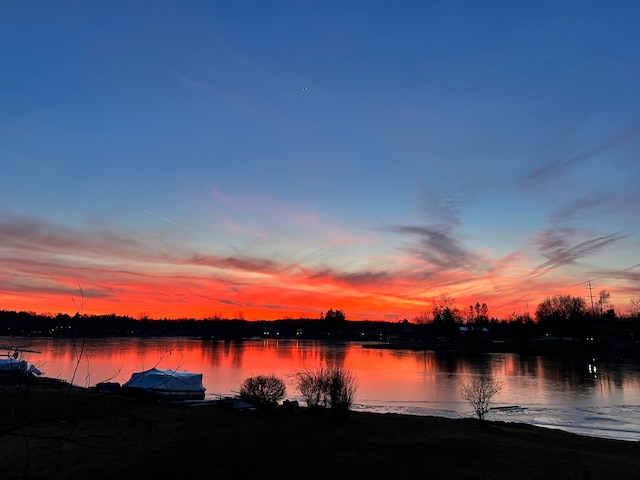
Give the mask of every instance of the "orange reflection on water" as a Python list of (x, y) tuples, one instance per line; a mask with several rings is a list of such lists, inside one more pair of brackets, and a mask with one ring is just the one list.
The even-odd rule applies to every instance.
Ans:
[(523, 357), (516, 354), (498, 354), (466, 357), (462, 354), (375, 349), (355, 343), (333, 345), (321, 342), (272, 339), (228, 342), (182, 338), (118, 338), (81, 340), (42, 338), (3, 339), (0, 343), (22, 345), (42, 353), (24, 353), (26, 358), (40, 368), (46, 376), (68, 380), (82, 386), (91, 386), (103, 381), (126, 382), (133, 373), (154, 367), (202, 373), (208, 398), (236, 393), (244, 379), (257, 374), (273, 374), (283, 379), (287, 385), (287, 398), (297, 398), (294, 373), (327, 365), (337, 365), (352, 371), (357, 381), (356, 403), (368, 405), (415, 405), (469, 411), (469, 407), (461, 398), (460, 389), (464, 380), (483, 371), (489, 371), (503, 382), (503, 388), (494, 399), (497, 403), (531, 405), (558, 405), (562, 403), (637, 404), (640, 397), (640, 373), (614, 365), (602, 365), (576, 359), (550, 359), (537, 356)]

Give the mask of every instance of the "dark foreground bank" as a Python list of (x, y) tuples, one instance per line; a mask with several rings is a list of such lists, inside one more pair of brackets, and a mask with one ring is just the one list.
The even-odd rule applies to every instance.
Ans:
[(160, 403), (60, 386), (0, 387), (0, 478), (7, 478), (196, 478), (270, 478), (339, 479), (343, 478), (532, 479), (637, 479), (640, 472), (640, 443), (578, 436), (558, 430), (550, 430), (522, 424), (490, 423), (484, 428), (474, 419), (454, 420), (441, 418), (353, 412), (343, 418), (310, 412), (303, 408), (295, 411), (279, 408), (268, 413), (225, 410), (211, 403), (197, 405)]

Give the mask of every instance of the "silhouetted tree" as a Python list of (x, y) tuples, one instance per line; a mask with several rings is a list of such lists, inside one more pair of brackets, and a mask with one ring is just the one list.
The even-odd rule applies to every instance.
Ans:
[(443, 309), (434, 314), (434, 319), (432, 325), (434, 329), (434, 333), (451, 339), (455, 338), (459, 336), (459, 328), (460, 319), (459, 310), (450, 308), (449, 306), (445, 306)]
[(432, 316), (434, 321), (445, 316), (450, 316), (455, 319), (458, 319), (462, 316), (455, 304), (455, 300), (451, 297), (443, 294), (436, 298), (432, 300), (431, 310)]
[(486, 414), (490, 411), (490, 402), (493, 396), (501, 390), (503, 385), (501, 381), (496, 379), (489, 373), (481, 373), (480, 375), (473, 377), (465, 382), (462, 387), (462, 397), (472, 405), (476, 414), (482, 423), (485, 419)]
[(605, 310), (609, 310), (611, 308), (605, 308), (610, 306), (610, 298), (611, 296), (609, 292), (605, 290), (601, 290), (599, 293), (599, 298), (597, 302), (598, 306), (598, 315), (602, 317), (605, 311)]
[(547, 330), (548, 332), (561, 338), (570, 335), (574, 336), (579, 333), (584, 333), (589, 326), (586, 320), (586, 304), (583, 298), (569, 295), (557, 295), (545, 299), (538, 306), (536, 312), (536, 317), (539, 325)]
[[(482, 303), (476, 302), (475, 306), (470, 306), (470, 313), (475, 324), (475, 328), (479, 330), (484, 325), (488, 322), (488, 307), (486, 303)], [(475, 316), (473, 313), (475, 310)]]
[(344, 312), (341, 310), (335, 310), (331, 309), (327, 311), (323, 318), (326, 328), (330, 330), (338, 330), (343, 328), (346, 322), (346, 318)]

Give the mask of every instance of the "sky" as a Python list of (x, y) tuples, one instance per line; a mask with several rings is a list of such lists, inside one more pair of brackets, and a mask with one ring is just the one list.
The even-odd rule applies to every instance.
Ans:
[(492, 317), (533, 314), (539, 302), (553, 295), (595, 296), (605, 289), (615, 310), (624, 312), (631, 300), (640, 298), (640, 56), (640, 3), (633, 1), (397, 1), (98, 1), (0, 1), (0, 309), (52, 313), (118, 314), (136, 317), (277, 319), (319, 316), (330, 308), (341, 309), (349, 320), (411, 320), (425, 312), (443, 294), (462, 307), (485, 302)]

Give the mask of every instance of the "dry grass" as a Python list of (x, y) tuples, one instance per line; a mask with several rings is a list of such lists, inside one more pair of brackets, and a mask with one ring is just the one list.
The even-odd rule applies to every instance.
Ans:
[(19, 389), (6, 387), (0, 390), (0, 478), (7, 478), (166, 478), (191, 476), (245, 478), (294, 478), (317, 479), (356, 477), (360, 478), (513, 479), (636, 479), (640, 473), (640, 447), (638, 443), (591, 438), (527, 425), (488, 422), (486, 429), (473, 419), (459, 420), (401, 415), (356, 413), (337, 418), (324, 413), (313, 414), (305, 409), (293, 412), (282, 409), (264, 413), (223, 410), (212, 404), (198, 406), (144, 401), (75, 389), (30, 387)]

